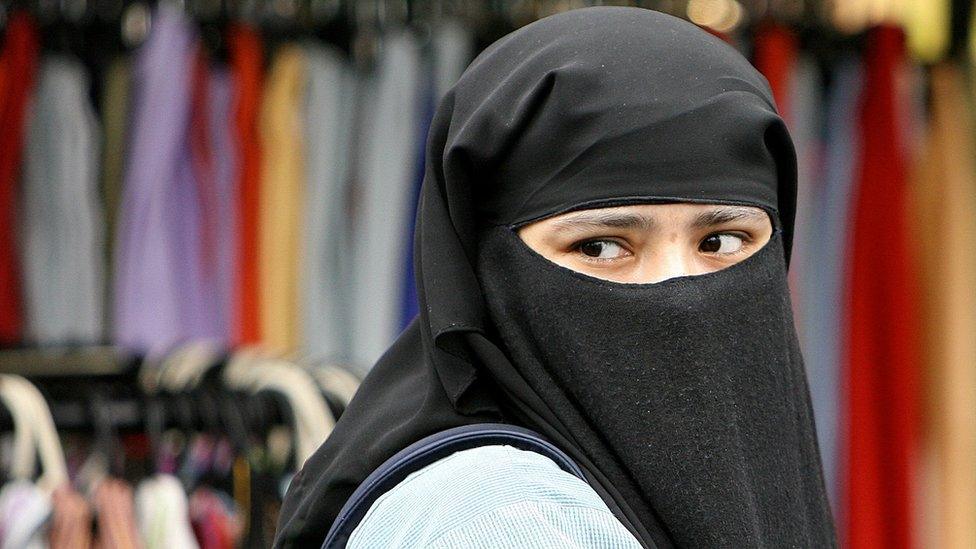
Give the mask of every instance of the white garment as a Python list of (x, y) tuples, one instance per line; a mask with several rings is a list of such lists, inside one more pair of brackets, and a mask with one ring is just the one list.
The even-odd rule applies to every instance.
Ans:
[(405, 244), (410, 225), (416, 173), (416, 155), (421, 116), (420, 47), (415, 37), (408, 30), (390, 32), (383, 44), (377, 71), (363, 92), (364, 106), (364, 126), (359, 152), (359, 172), (354, 186), (352, 236), (344, 255), (353, 259), (350, 283), (352, 289), (351, 314), (351, 361), (365, 372), (380, 357), (398, 335), (403, 295), (403, 267), (406, 261)]
[(47, 547), (47, 530), (46, 525), (51, 513), (51, 504), (49, 494), (32, 483), (23, 480), (6, 483), (0, 491), (0, 549), (41, 549)]
[(309, 43), (305, 48), (306, 73), (305, 160), (306, 177), (304, 251), (300, 300), (303, 318), (303, 348), (306, 355), (317, 359), (340, 360), (346, 358), (348, 346), (348, 285), (345, 280), (351, 257), (346, 242), (349, 226), (347, 186), (348, 178), (348, 153), (355, 102), (355, 75), (339, 50)]
[(88, 77), (79, 61), (65, 56), (51, 56), (43, 59), (26, 137), (22, 190), (21, 239), (21, 260), (23, 268), (25, 319), (25, 339), (35, 343), (52, 344), (75, 342), (92, 343), (102, 340), (105, 285), (103, 248), (104, 242), (101, 207), (98, 191), (99, 128), (88, 94)]
[(190, 523), (187, 498), (181, 483), (176, 477), (164, 473), (141, 481), (134, 495), (137, 522), (143, 544), (146, 549), (166, 549), (171, 548), (196, 549), (198, 544)]

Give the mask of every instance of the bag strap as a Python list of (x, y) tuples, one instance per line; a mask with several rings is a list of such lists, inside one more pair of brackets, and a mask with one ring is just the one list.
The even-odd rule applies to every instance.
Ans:
[(323, 544), (322, 549), (340, 549), (345, 547), (350, 536), (372, 505), (380, 496), (393, 488), (411, 474), (437, 461), (460, 451), (482, 446), (495, 445), (507, 445), (522, 450), (535, 452), (551, 459), (563, 470), (585, 481), (585, 476), (577, 464), (566, 454), (533, 431), (525, 428), (504, 424), (484, 423), (452, 428), (429, 436), (409, 446), (386, 461), (363, 481), (350, 497), (340, 511)]

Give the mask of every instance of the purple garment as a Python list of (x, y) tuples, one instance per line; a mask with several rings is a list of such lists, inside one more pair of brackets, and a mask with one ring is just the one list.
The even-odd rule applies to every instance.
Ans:
[(214, 182), (217, 201), (215, 205), (215, 218), (216, 237), (215, 241), (216, 265), (215, 295), (217, 300), (216, 327), (222, 341), (228, 344), (233, 340), (235, 282), (236, 278), (237, 192), (237, 161), (233, 137), (233, 92), (231, 75), (225, 67), (217, 67), (211, 70), (208, 109)]
[(138, 53), (133, 72), (133, 105), (123, 197), (119, 214), (114, 280), (114, 339), (117, 344), (151, 355), (161, 353), (186, 339), (217, 337), (213, 294), (205, 284), (201, 262), (200, 199), (193, 174), (188, 136), (192, 77), (197, 40), (192, 25), (177, 8), (162, 6), (156, 12), (151, 33)]

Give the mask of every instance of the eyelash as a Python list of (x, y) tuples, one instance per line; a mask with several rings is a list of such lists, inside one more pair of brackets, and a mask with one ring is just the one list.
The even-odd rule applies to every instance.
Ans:
[(585, 261), (602, 264), (611, 263), (619, 260), (622, 258), (600, 258), (590, 256), (582, 252), (582, 247), (588, 244), (602, 242), (615, 244), (626, 250), (632, 254), (632, 253), (622, 241), (612, 238), (591, 238), (576, 242), (572, 246), (572, 250), (576, 253)]
[[(604, 264), (620, 260), (622, 258), (599, 258), (586, 255), (582, 251), (582, 247), (587, 244), (600, 242), (613, 243), (618, 245), (625, 249), (632, 254), (624, 243), (614, 238), (590, 238), (575, 242), (570, 249), (585, 261)], [(706, 234), (699, 242), (699, 245), (709, 238), (716, 236), (721, 236), (725, 235), (740, 238), (744, 245), (737, 251), (724, 254), (713, 254), (726, 257), (730, 257), (745, 253), (749, 244), (753, 243), (754, 239), (748, 233), (736, 231), (723, 231)]]
[(747, 247), (754, 242), (753, 237), (747, 233), (736, 231), (724, 231), (720, 232), (711, 233), (702, 238), (699, 245), (706, 240), (714, 236), (721, 236), (725, 235), (729, 236), (733, 236), (741, 239), (743, 244), (738, 251), (720, 254), (719, 253), (713, 254), (727, 257), (731, 257), (748, 252)]

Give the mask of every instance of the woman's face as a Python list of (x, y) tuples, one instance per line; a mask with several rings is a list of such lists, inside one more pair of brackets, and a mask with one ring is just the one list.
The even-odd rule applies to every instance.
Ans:
[(594, 277), (622, 283), (652, 283), (679, 276), (703, 274), (719, 270), (741, 261), (758, 251), (772, 236), (772, 223), (767, 213), (758, 207), (680, 203), (624, 206), (576, 211), (554, 216), (526, 225), (519, 230), (519, 235), (529, 247), (556, 264)]

